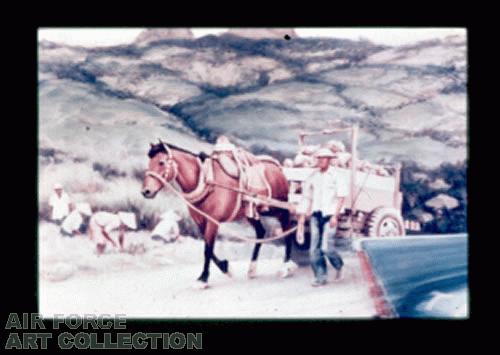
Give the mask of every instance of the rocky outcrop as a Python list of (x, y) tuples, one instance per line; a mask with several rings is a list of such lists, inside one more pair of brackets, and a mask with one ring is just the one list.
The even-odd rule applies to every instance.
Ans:
[(156, 29), (147, 29), (140, 33), (136, 39), (135, 44), (144, 46), (156, 41), (176, 39), (193, 39), (194, 37), (192, 31), (188, 28), (160, 28)]
[(434, 216), (432, 214), (425, 212), (419, 216), (419, 222), (423, 224), (431, 222), (434, 218)]
[(415, 179), (417, 181), (426, 182), (429, 178), (427, 174), (421, 172), (417, 172), (412, 174), (413, 179)]
[(429, 187), (435, 190), (446, 190), (450, 188), (451, 186), (451, 185), (446, 183), (443, 178), (438, 178), (429, 184)]
[(82, 49), (42, 42), (39, 51), (39, 82), (55, 82), (61, 78), (79, 82), (107, 95), (124, 99), (135, 99), (173, 114), (191, 128), (200, 138), (211, 140), (219, 134), (229, 135), (246, 148), (277, 151), (289, 157), (297, 153), (297, 134), (299, 129), (322, 129), (334, 120), (360, 124), (360, 158), (375, 162), (385, 158), (387, 163), (409, 160), (434, 168), (445, 162), (463, 161), (466, 156), (467, 131), (466, 122), (466, 70), (462, 63), (466, 58), (465, 36), (457, 36), (434, 41), (421, 42), (411, 46), (386, 47), (363, 41), (318, 38), (275, 41), (262, 41), (254, 39), (272, 38), (281, 39), (286, 33), (293, 38), (295, 34), (291, 28), (235, 28), (220, 36), (207, 36), (194, 40), (189, 28), (147, 29), (139, 35), (134, 45), (109, 48)]
[(48, 42), (38, 43), (40, 160), (42, 167), (51, 167), (65, 160), (77, 164), (81, 159), (106, 165), (119, 164), (119, 171), (133, 172), (144, 165), (145, 149), (153, 138), (159, 137), (190, 149), (208, 151), (209, 143), (220, 134), (227, 135), (237, 144), (261, 154), (271, 154), (282, 161), (297, 154), (297, 136), (300, 131), (325, 129), (336, 120), (360, 124), (359, 157), (370, 162), (417, 162), (426, 169), (403, 170), (404, 215), (420, 221), (429, 233), (465, 230), (467, 198), (464, 167), (438, 168), (447, 162), (463, 162), (466, 157), (467, 132), (466, 49), (466, 38), (461, 36), (391, 48), (367, 42), (319, 38), (311, 39), (281, 40), (287, 34), (294, 39), (295, 33), (287, 29), (232, 29), (222, 36), (210, 36), (194, 39), (189, 29), (149, 29), (140, 34), (134, 44), (103, 48), (83, 48)]
[(232, 35), (252, 39), (283, 39), (287, 35), (291, 38), (297, 38), (298, 36), (293, 28), (231, 28), (226, 32), (221, 35)]
[(444, 194), (440, 194), (425, 202), (426, 206), (435, 210), (448, 209), (453, 209), (459, 206), (459, 201), (456, 199), (448, 195)]
[(416, 218), (421, 224), (425, 224), (431, 222), (434, 218), (434, 217), (431, 213), (423, 211), (422, 209), (418, 208), (416, 208), (411, 212), (411, 216)]

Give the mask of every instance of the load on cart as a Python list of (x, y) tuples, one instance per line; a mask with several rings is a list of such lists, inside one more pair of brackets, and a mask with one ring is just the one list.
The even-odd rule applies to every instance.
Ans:
[[(334, 153), (335, 157), (331, 162), (349, 187), (349, 192), (344, 204), (345, 208), (339, 217), (338, 238), (346, 238), (356, 236), (382, 237), (389, 236), (405, 236), (405, 224), (401, 215), (402, 199), (402, 194), (400, 190), (400, 165), (376, 165), (359, 159), (357, 153), (358, 125), (349, 126), (343, 125), (334, 128), (315, 132), (304, 132), (299, 135), (299, 150), (295, 159), (286, 159), (283, 169), (290, 185), (289, 196), (289, 203), (299, 206), (303, 198), (304, 183), (314, 171), (315, 167), (314, 154), (318, 149), (327, 147)], [(305, 139), (312, 136), (325, 136), (346, 135), (350, 136), (350, 151), (347, 150), (343, 142), (337, 139), (328, 141), (322, 144), (306, 144)], [(300, 245), (303, 239), (308, 246), (309, 234), (308, 228), (309, 222), (306, 217), (303, 228), (298, 229), (297, 239)], [(298, 223), (300, 218), (300, 214), (295, 214), (294, 219)]]

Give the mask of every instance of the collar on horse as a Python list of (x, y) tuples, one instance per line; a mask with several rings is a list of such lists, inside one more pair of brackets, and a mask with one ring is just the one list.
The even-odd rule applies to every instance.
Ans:
[[(169, 182), (164, 179), (162, 175), (156, 173), (151, 171), (147, 171), (146, 174), (156, 178), (161, 184), (162, 182), (162, 187), (165, 186), (169, 187), (176, 195), (185, 201), (188, 206), (199, 214), (203, 216), (208, 220), (215, 224), (215, 225), (220, 226), (221, 222), (217, 220), (196, 206), (185, 197), (185, 195), (176, 190)], [(233, 237), (240, 240), (251, 243), (259, 244), (266, 243), (284, 238), (297, 230), (298, 226), (293, 227), (276, 235), (271, 237), (260, 239), (251, 238), (234, 234), (229, 234)]]
[[(172, 161), (172, 167), (175, 173), (169, 182), (163, 175), (150, 170), (146, 171), (146, 174), (156, 179), (161, 184), (162, 188), (166, 186), (175, 194), (186, 202), (189, 207), (219, 227), (221, 222), (217, 220), (199, 208), (194, 205), (194, 203), (201, 201), (214, 186), (214, 181), (212, 159), (206, 159), (202, 158), (203, 152), (198, 155), (192, 152), (166, 144), (160, 141), (164, 147), (167, 153), (168, 161)], [(178, 168), (177, 164), (174, 160), (170, 147), (195, 155), (200, 173), (197, 185), (194, 190), (188, 193), (179, 192), (171, 185), (170, 181), (174, 180), (178, 174)], [(246, 242), (261, 244), (284, 238), (297, 230), (297, 225), (273, 237), (256, 240), (257, 239), (236, 235), (232, 236)], [(237, 205), (228, 221), (233, 220), (240, 208), (242, 192), (237, 191)], [(241, 178), (240, 181), (240, 188), (235, 190), (241, 190)], [(205, 153), (205, 158), (207, 157)]]

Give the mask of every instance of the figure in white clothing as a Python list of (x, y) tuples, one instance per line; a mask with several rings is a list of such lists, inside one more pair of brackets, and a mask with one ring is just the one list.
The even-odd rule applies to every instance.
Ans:
[[(331, 150), (326, 148), (322, 148), (316, 152), (317, 164), (317, 169), (306, 180), (303, 194), (306, 207), (305, 210), (307, 215), (311, 215), (310, 224), (311, 241), (310, 248), (310, 258), (315, 277), (312, 286), (318, 286), (325, 285), (327, 281), (327, 265), (325, 259), (327, 259), (337, 271), (335, 279), (339, 281), (342, 277), (342, 270), (344, 263), (341, 256), (334, 248), (334, 238), (337, 228), (338, 218), (343, 209), (346, 196), (348, 195), (348, 187), (347, 183), (338, 173), (335, 167), (331, 166), (330, 163), (335, 156)], [(328, 244), (326, 252), (321, 249), (322, 242), (326, 237)]]
[(57, 224), (61, 224), (64, 218), (69, 214), (73, 207), (69, 196), (64, 190), (62, 184), (56, 183), (53, 188), (54, 192), (49, 198), (50, 214), (50, 219)]
[(80, 235), (83, 224), (88, 222), (88, 217), (92, 216), (91, 206), (87, 203), (77, 203), (74, 210), (65, 218), (61, 225), (61, 232), (63, 236), (67, 236), (72, 237), (75, 235)]
[[(105, 251), (107, 245), (110, 244), (115, 248), (119, 247), (120, 251), (123, 251), (124, 236), (127, 229), (128, 228), (133, 230), (137, 228), (135, 213), (123, 212), (114, 213), (103, 211), (101, 211), (94, 214), (90, 219), (89, 225), (90, 239), (96, 242), (97, 253), (100, 255)], [(114, 231), (118, 230), (118, 239), (114, 238)]]
[(170, 210), (160, 215), (160, 222), (156, 226), (152, 232), (151, 237), (153, 240), (162, 241), (166, 243), (177, 240), (180, 236), (180, 232), (178, 223), (181, 219), (181, 217), (176, 211)]

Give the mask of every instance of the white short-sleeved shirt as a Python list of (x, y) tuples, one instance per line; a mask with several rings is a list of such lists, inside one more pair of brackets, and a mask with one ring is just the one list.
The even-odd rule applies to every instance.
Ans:
[(83, 219), (80, 213), (76, 210), (74, 210), (66, 217), (62, 223), (61, 228), (68, 233), (72, 233), (80, 228), (81, 224), (83, 223)]
[(118, 229), (121, 224), (121, 221), (118, 215), (116, 214), (104, 211), (101, 211), (96, 213), (91, 217), (95, 222), (96, 224), (104, 228), (104, 230), (108, 233), (116, 229)]
[(335, 168), (330, 167), (327, 171), (323, 172), (319, 170), (315, 171), (305, 182), (304, 197), (311, 200), (311, 210), (313, 213), (319, 211), (325, 216), (328, 215), (335, 215), (339, 198), (348, 196), (348, 189), (347, 182), (337, 173)]
[(68, 194), (63, 191), (60, 198), (55, 192), (50, 196), (49, 200), (49, 204), (52, 208), (52, 217), (51, 215), (52, 220), (62, 219), (62, 218), (66, 217), (69, 213), (70, 198), (69, 198)]
[(179, 235), (179, 227), (177, 222), (171, 219), (162, 219), (156, 226), (152, 232), (151, 236), (158, 235), (168, 240), (172, 240)]

